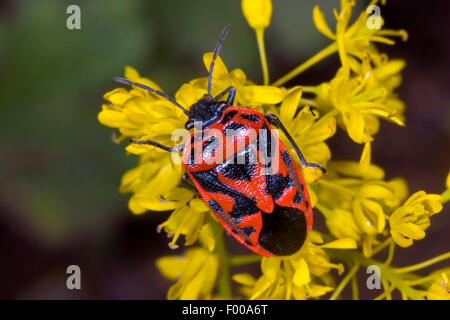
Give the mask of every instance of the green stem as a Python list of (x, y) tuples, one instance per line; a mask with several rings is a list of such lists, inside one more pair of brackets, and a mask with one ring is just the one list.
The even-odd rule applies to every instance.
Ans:
[(346, 286), (348, 283), (354, 276), (358, 270), (360, 266), (361, 265), (357, 262), (356, 261), (354, 265), (352, 268), (349, 272), (344, 278), (339, 285), (335, 290), (330, 298), (330, 300), (336, 300), (339, 296), (342, 291)]
[(301, 73), (315, 64), (337, 51), (337, 46), (336, 42), (334, 42), (328, 46), (303, 63), (298, 66), (294, 69), (276, 81), (271, 85), (275, 86), (280, 86), (287, 82)]
[(226, 248), (224, 235), (223, 228), (218, 222), (214, 221), (212, 225), (214, 232), (217, 235), (216, 240), (215, 252), (219, 254), (221, 266), (220, 271), (218, 286), (218, 290), (221, 297), (225, 299), (232, 299), (233, 297), (231, 285), (229, 266), (229, 262), (230, 260), (229, 255)]
[(360, 252), (352, 250), (325, 249), (325, 250), (330, 258), (343, 260), (344, 262), (351, 263), (358, 262), (361, 266), (366, 267), (373, 265), (380, 267), (381, 277), (390, 284), (386, 292), (377, 297), (379, 299), (389, 296), (394, 289), (398, 289), (403, 294), (410, 298), (417, 299), (423, 299), (426, 294), (426, 291), (414, 289), (410, 285), (397, 271), (398, 269), (391, 267), (371, 258), (366, 257)]
[(438, 256), (418, 264), (417, 264), (402, 268), (398, 268), (394, 269), (395, 272), (399, 274), (404, 273), (416, 271), (427, 267), (444, 260), (449, 259), (450, 259), (450, 252), (448, 252)]
[(242, 255), (231, 255), (229, 261), (229, 266), (233, 266), (232, 267), (236, 266), (249, 265), (247, 264), (259, 263), (261, 260), (261, 256), (253, 254), (244, 254)]
[(376, 255), (378, 253), (388, 246), (392, 241), (392, 238), (389, 238), (387, 239), (377, 247), (376, 248), (372, 250), (372, 256)]
[(359, 300), (359, 296), (358, 281), (356, 277), (353, 277), (352, 280), (352, 294), (353, 300)]
[(265, 47), (264, 38), (264, 30), (263, 28), (259, 28), (255, 30), (260, 58), (262, 68), (263, 76), (263, 84), (268, 86), (269, 82), (269, 77), (268, 66)]
[(392, 262), (394, 254), (395, 249), (395, 245), (394, 241), (391, 241), (389, 247), (388, 257), (387, 258), (385, 262), (385, 265), (390, 265)]

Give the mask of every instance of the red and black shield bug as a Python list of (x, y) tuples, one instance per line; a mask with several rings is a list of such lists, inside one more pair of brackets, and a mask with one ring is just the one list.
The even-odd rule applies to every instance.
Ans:
[[(186, 129), (194, 129), (186, 143), (171, 148), (152, 140), (131, 141), (138, 144), (148, 144), (172, 152), (183, 152), (183, 164), (188, 176), (217, 219), (234, 238), (254, 252), (264, 256), (284, 256), (293, 254), (301, 248), (313, 223), (312, 210), (308, 193), (302, 174), (283, 143), (273, 132), (271, 124), (276, 126), (284, 133), (296, 152), (303, 167), (312, 167), (326, 171), (319, 165), (307, 162), (292, 138), (278, 118), (272, 114), (265, 115), (252, 109), (232, 106), (237, 89), (231, 86), (215, 97), (211, 95), (212, 74), (215, 60), (229, 28), (228, 24), (223, 31), (215, 49), (208, 76), (208, 95), (194, 104), (187, 110), (172, 98), (157, 90), (122, 78), (113, 78), (118, 82), (143, 88), (164, 97), (183, 110), (188, 117)], [(228, 97), (226, 101), (218, 101), (227, 93)], [(217, 155), (221, 160), (215, 162)]]

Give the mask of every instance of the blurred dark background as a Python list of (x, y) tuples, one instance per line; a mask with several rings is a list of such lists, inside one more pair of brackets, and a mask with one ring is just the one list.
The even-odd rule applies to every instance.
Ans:
[[(230, 23), (232, 27), (221, 54), (229, 68), (243, 68), (251, 80), (262, 81), (254, 32), (247, 26), (240, 9), (240, 1), (133, 1), (59, 1), (55, 0), (2, 1), (0, 6), (0, 299), (38, 298), (83, 299), (93, 298), (116, 299), (163, 299), (171, 282), (163, 279), (154, 266), (155, 257), (175, 253), (168, 248), (166, 237), (154, 230), (168, 215), (163, 213), (149, 213), (134, 217), (127, 209), (128, 195), (118, 194), (118, 187), (122, 173), (138, 164), (135, 156), (125, 156), (124, 146), (112, 143), (110, 130), (96, 122), (103, 94), (117, 86), (110, 78), (122, 75), (124, 66), (131, 65), (172, 94), (187, 80), (206, 75), (202, 62), (203, 53), (212, 50), (224, 25)], [(381, 48), (392, 57), (406, 58), (408, 64), (399, 93), (407, 105), (407, 126), (403, 128), (383, 122), (374, 144), (373, 161), (384, 167), (388, 178), (402, 176), (406, 178), (412, 192), (422, 189), (441, 194), (450, 165), (450, 77), (449, 1), (417, 1), (390, 1), (380, 9), (388, 28), (404, 28), (410, 33), (408, 42)], [(334, 25), (331, 8), (339, 6), (339, 1), (275, 1), (271, 25), (265, 35), (272, 81), (281, 76), (329, 43), (313, 26), (312, 9), (315, 3), (326, 13), (330, 26)], [(396, 265), (412, 264), (450, 250), (450, 235), (449, 206), (433, 218), (425, 240), (416, 242), (411, 248), (396, 251)], [(289, 83), (315, 84), (329, 79), (339, 64), (337, 57), (331, 57)], [(361, 148), (340, 133), (329, 143), (336, 157), (358, 160)], [(82, 272), (82, 290), (66, 290), (66, 267), (72, 264), (80, 265)], [(81, 30), (67, 30), (66, 7), (75, 3), (81, 7)], [(230, 240), (228, 244), (233, 252), (247, 252)], [(359, 9), (367, 3), (359, 1)]]

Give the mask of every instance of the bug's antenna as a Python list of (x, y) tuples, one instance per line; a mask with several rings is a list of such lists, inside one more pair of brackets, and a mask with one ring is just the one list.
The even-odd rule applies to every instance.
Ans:
[(113, 77), (113, 80), (117, 82), (129, 85), (134, 85), (141, 88), (157, 94), (165, 98), (181, 109), (189, 118), (190, 114), (183, 106), (182, 106), (178, 103), (172, 98), (166, 94), (158, 90), (156, 90), (152, 88), (139, 83), (134, 82), (124, 78), (118, 77)]
[(208, 97), (211, 101), (212, 97), (211, 92), (212, 78), (212, 74), (216, 57), (217, 57), (221, 47), (222, 43), (223, 42), (230, 27), (230, 26), (231, 25), (227, 24), (221, 34), (218, 42), (214, 51), (213, 59), (212, 59), (209, 70), (208, 81)]

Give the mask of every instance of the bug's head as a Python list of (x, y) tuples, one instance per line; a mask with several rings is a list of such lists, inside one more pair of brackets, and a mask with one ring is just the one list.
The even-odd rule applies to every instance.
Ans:
[(194, 127), (194, 122), (201, 122), (203, 128), (208, 126), (220, 118), (224, 110), (228, 106), (225, 102), (221, 101), (217, 101), (213, 99), (207, 98), (203, 98), (196, 103), (191, 106), (189, 112), (189, 118), (185, 125), (186, 129), (190, 129)]

